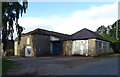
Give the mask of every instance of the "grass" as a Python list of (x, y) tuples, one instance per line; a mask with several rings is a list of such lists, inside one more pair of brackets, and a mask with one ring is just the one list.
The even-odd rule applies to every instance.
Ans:
[(2, 59), (0, 59), (0, 75), (2, 75)]
[(112, 57), (119, 56), (120, 56), (120, 53), (115, 53), (113, 54), (108, 55), (110, 56), (114, 56)]
[(2, 74), (6, 74), (7, 70), (13, 67), (14, 66), (14, 62), (12, 60), (8, 60), (4, 59), (2, 61)]
[(98, 58), (107, 58), (116, 57), (120, 56), (120, 53), (110, 53), (112, 54), (107, 54), (95, 57)]

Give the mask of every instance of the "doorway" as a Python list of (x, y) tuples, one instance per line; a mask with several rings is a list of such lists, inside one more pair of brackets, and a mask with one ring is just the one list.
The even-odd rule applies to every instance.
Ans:
[(25, 51), (25, 56), (27, 57), (31, 57), (32, 55), (32, 48), (30, 46), (26, 46)]
[(54, 56), (57, 56), (62, 54), (61, 42), (59, 41), (56, 41), (52, 42), (52, 52)]

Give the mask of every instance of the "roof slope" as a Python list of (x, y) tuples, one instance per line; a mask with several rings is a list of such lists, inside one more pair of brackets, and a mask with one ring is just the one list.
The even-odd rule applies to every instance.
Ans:
[(38, 28), (34, 30), (24, 34), (23, 35), (36, 34), (49, 35), (55, 36), (68, 37), (69, 35), (68, 34), (64, 34), (56, 32), (50, 31), (43, 29)]
[(94, 38), (106, 41), (109, 41), (107, 40), (100, 35), (95, 32), (92, 31), (85, 28), (73, 34), (69, 37), (68, 36), (67, 40), (78, 40), (87, 39)]

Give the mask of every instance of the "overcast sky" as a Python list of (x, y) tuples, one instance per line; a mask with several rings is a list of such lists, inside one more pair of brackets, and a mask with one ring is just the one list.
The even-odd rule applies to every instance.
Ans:
[(25, 27), (24, 33), (31, 31), (37, 28), (40, 28), (45, 29), (62, 33), (68, 34), (72, 34), (84, 28), (87, 28), (93, 31), (96, 31), (97, 28), (102, 25), (106, 25), (105, 26), (113, 24), (117, 19), (118, 17), (117, 13), (118, 11), (118, 4), (115, 0), (115, 2), (110, 1), (112, 2), (29, 2), (29, 6), (26, 14), (24, 14), (22, 18), (19, 19), (19, 24), (24, 27)]

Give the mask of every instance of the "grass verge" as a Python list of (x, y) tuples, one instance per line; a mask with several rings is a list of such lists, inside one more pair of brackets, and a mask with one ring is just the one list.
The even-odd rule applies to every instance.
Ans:
[(11, 60), (9, 60), (3, 59), (2, 62), (2, 73), (3, 75), (7, 73), (7, 70), (13, 67), (15, 63)]
[(109, 58), (116, 57), (120, 57), (120, 53), (110, 53), (112, 54), (107, 54), (98, 56), (95, 58)]

